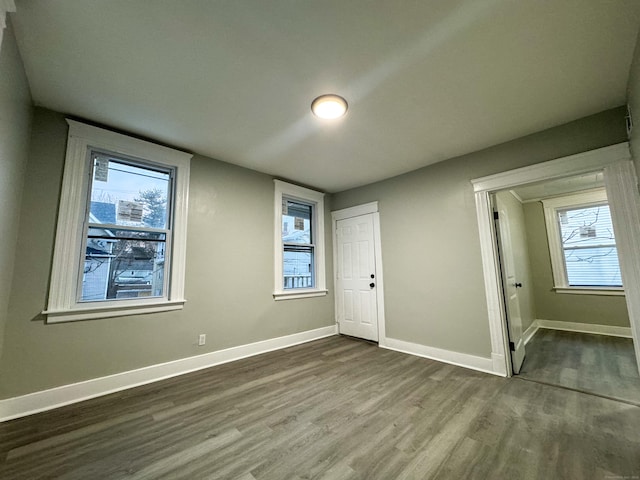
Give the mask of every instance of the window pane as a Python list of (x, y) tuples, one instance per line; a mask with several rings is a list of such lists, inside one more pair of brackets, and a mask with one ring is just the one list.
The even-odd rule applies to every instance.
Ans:
[[(91, 186), (86, 247), (80, 301), (94, 301), (146, 297), (164, 296), (164, 274), (166, 235), (164, 231), (157, 232), (139, 231), (135, 227), (166, 229), (168, 222), (167, 206), (172, 183), (170, 173), (97, 152), (92, 152), (93, 177)], [(119, 225), (123, 228), (98, 228), (100, 224)]]
[(622, 284), (609, 205), (603, 204), (594, 206), (567, 209), (558, 211), (558, 216), (563, 246), (568, 282), (570, 286), (622, 286)]
[(588, 246), (615, 245), (615, 240), (609, 206), (605, 204), (603, 205), (581, 208), (576, 208), (558, 211), (559, 222), (563, 247), (576, 246)]
[(93, 166), (93, 177), (91, 189), (90, 223), (103, 223), (133, 226), (142, 226), (163, 229), (167, 228), (168, 215), (167, 208), (171, 182), (170, 173), (134, 164), (104, 154), (93, 152), (92, 156)]
[(565, 249), (565, 261), (566, 265), (568, 282), (570, 286), (600, 286), (621, 287), (622, 283), (617, 252), (616, 247), (603, 247), (599, 248), (591, 248)]
[(284, 289), (303, 288), (313, 288), (313, 274), (314, 256), (313, 247), (297, 247), (285, 246), (283, 254), (283, 273), (284, 279), (283, 283)]
[(164, 282), (165, 242), (152, 240), (127, 240), (123, 239), (98, 237), (88, 237), (84, 266), (81, 301), (93, 301), (114, 299), (163, 296)]
[(313, 206), (285, 199), (283, 201), (282, 228), (282, 240), (286, 243), (311, 244), (312, 240), (311, 223)]

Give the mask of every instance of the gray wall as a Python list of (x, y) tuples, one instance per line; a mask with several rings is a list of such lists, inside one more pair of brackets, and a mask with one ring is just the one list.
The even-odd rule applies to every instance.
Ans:
[(523, 205), (508, 191), (496, 192), (496, 198), (500, 200), (502, 205), (507, 211), (512, 252), (515, 269), (517, 276), (516, 281), (522, 284), (522, 288), (518, 288), (518, 300), (523, 332), (529, 327), (536, 318), (534, 303), (533, 285), (527, 241), (527, 233)]
[(605, 325), (630, 327), (625, 297), (619, 296), (560, 294), (553, 290), (553, 275), (545, 225), (543, 205), (539, 202), (525, 204), (524, 208), (526, 223), (528, 246), (533, 278), (536, 314), (538, 319)]
[(30, 93), (23, 65), (16, 44), (10, 20), (8, 17), (8, 24), (2, 36), (2, 45), (0, 51), (0, 224), (2, 228), (0, 244), (0, 360), (2, 356), (9, 297), (14, 267), (15, 250), (18, 233), (21, 196), (28, 151), (29, 131), (31, 122), (32, 104)]
[[(40, 314), (46, 303), (68, 125), (61, 114), (37, 108), (34, 116), (32, 142), (25, 182), (16, 265), (6, 330), (5, 354), (0, 369), (0, 399), (191, 356), (334, 324), (333, 294), (324, 297), (281, 301), (273, 301), (273, 226), (274, 184), (270, 176), (200, 156), (195, 156), (191, 166), (186, 277), (186, 306), (182, 311), (49, 325), (45, 324)], [(331, 266), (332, 247), (328, 228), (326, 243), (328, 289), (333, 290)], [(196, 345), (199, 333), (207, 333), (207, 344), (201, 348)], [(330, 223), (330, 196), (326, 201), (326, 221)], [(242, 269), (232, 268), (240, 260)]]
[[(67, 130), (63, 115), (36, 108), (21, 211), (19, 236), (0, 374), (0, 399), (229, 347), (333, 324), (333, 296), (274, 302), (271, 295), (273, 284), (273, 181), (268, 176), (196, 155), (192, 164), (186, 291), (188, 302), (183, 311), (50, 325), (46, 325), (39, 313), (46, 303)], [(486, 357), (491, 353), (475, 209), (470, 179), (624, 141), (623, 109), (618, 108), (517, 140), (327, 198), (326, 225), (330, 225), (328, 211), (379, 199), (380, 203), (383, 259), (385, 271), (387, 333), (389, 337)], [(330, 230), (326, 229), (328, 289), (332, 290)], [(231, 267), (238, 255), (247, 263), (241, 272)], [(207, 333), (207, 346), (196, 347), (197, 334)]]
[(381, 220), (382, 258), (384, 264), (386, 323), (388, 337), (485, 357), (490, 357), (490, 342), (476, 214), (471, 179), (625, 141), (624, 108), (617, 108), (487, 149), (443, 162), (387, 180), (336, 194), (333, 198), (333, 208), (339, 209), (378, 200)]

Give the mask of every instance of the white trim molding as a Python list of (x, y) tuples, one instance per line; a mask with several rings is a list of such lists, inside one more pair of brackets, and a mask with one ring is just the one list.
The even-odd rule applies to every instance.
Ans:
[(377, 305), (377, 312), (378, 332), (379, 336), (378, 341), (379, 346), (386, 347), (386, 324), (384, 294), (384, 279), (382, 255), (381, 240), (381, 235), (380, 216), (379, 212), (373, 212), (374, 243), (376, 274), (376, 285), (377, 293), (376, 297)]
[(556, 293), (563, 294), (593, 295), (608, 296), (624, 296), (625, 292), (623, 288), (619, 287), (554, 287), (553, 289)]
[[(386, 346), (386, 331), (385, 314), (384, 291), (384, 280), (381, 241), (380, 215), (377, 201), (346, 208), (331, 212), (332, 220), (333, 264), (333, 271), (335, 276), (337, 270), (337, 221), (364, 215), (373, 214), (373, 224), (374, 248), (376, 277), (376, 296), (378, 339), (378, 344), (382, 347)], [(338, 321), (337, 314), (339, 307), (338, 303), (339, 299), (337, 293), (334, 299), (335, 307), (336, 323)], [(334, 282), (338, 279), (334, 277)]]
[(640, 372), (640, 248), (640, 197), (638, 189), (638, 181), (633, 163), (628, 159), (604, 167), (604, 179), (611, 211), (613, 225), (615, 232), (622, 278), (625, 289), (625, 296), (637, 362)]
[[(193, 155), (104, 129), (67, 119), (69, 127), (65, 162), (54, 250), (48, 305), (42, 313), (47, 316), (47, 323), (83, 320), (181, 309), (184, 302), (184, 289), (190, 162)], [(172, 212), (173, 220), (170, 238), (166, 244), (171, 245), (169, 277), (170, 281), (163, 297), (85, 302), (78, 302), (78, 289), (81, 281), (85, 211), (89, 186), (88, 177), (90, 170), (89, 153), (92, 148), (145, 161), (174, 169), (175, 177)]]
[(47, 316), (47, 323), (56, 323), (83, 320), (90, 320), (129, 315), (156, 313), (183, 309), (186, 299), (173, 301), (147, 301), (134, 304), (124, 305), (118, 305), (100, 306), (89, 308), (75, 308), (71, 310), (64, 309), (59, 311), (53, 310), (46, 310), (41, 313)]
[(500, 262), (497, 249), (497, 237), (493, 222), (493, 210), (489, 192), (479, 192), (475, 193), (476, 209), (480, 238), (486, 298), (489, 321), (492, 356), (496, 361), (503, 360), (503, 365), (494, 365), (494, 370), (506, 376), (510, 376), (511, 368), (511, 360), (508, 345), (509, 340), (506, 325), (506, 313), (500, 273)]
[(534, 320), (528, 328), (523, 332), (522, 339), (524, 342), (525, 346), (531, 341), (537, 332), (539, 328), (538, 320)]
[(508, 346), (507, 326), (500, 278), (500, 270), (490, 197), (493, 192), (531, 183), (585, 173), (603, 171), (617, 240), (623, 280), (637, 359), (640, 363), (640, 250), (634, 247), (640, 244), (640, 204), (635, 173), (631, 164), (628, 142), (619, 144), (493, 175), (471, 180), (474, 189), (490, 331), (491, 336), (492, 356), (497, 361), (503, 357), (503, 371), (510, 377), (512, 370)]
[[(606, 191), (604, 187), (540, 200), (543, 204), (547, 239), (549, 248), (555, 293), (591, 294), (596, 295), (624, 295), (624, 289), (620, 286), (595, 286), (591, 287), (579, 286), (571, 286), (568, 279), (567, 268), (558, 215), (558, 210), (585, 208), (595, 206), (608, 206), (608, 200)], [(610, 248), (616, 248), (615, 240), (611, 240)]]
[[(324, 296), (328, 293), (326, 286), (326, 279), (324, 221), (324, 193), (313, 190), (279, 180), (274, 179), (274, 287), (273, 295), (274, 300), (284, 300)], [(282, 220), (283, 208), (283, 200), (286, 198), (298, 200), (313, 207), (312, 222), (311, 226), (314, 258), (314, 266), (313, 270), (314, 280), (314, 288), (306, 288), (284, 289), (283, 260)]]
[(426, 358), (453, 365), (483, 372), (500, 376), (507, 376), (501, 372), (494, 369), (494, 362), (493, 358), (487, 358), (436, 348), (392, 338), (386, 337), (386, 344), (383, 348)]
[(16, 12), (16, 6), (14, 0), (0, 0), (0, 30), (6, 29), (6, 14), (10, 12)]
[(575, 322), (570, 322), (540, 319), (536, 319), (526, 331), (523, 335), (525, 343), (529, 343), (539, 329), (548, 329), (601, 335), (628, 338), (632, 338), (631, 327), (626, 327), (594, 324), (590, 324)]
[(606, 165), (622, 160), (628, 160), (630, 156), (628, 142), (621, 143), (548, 161), (471, 180), (475, 192), (503, 190), (535, 182), (599, 171)]
[(378, 201), (368, 203), (364, 204), (337, 210), (331, 212), (332, 219), (335, 221), (351, 218), (362, 215), (378, 213)]
[(14, 0), (0, 0), (0, 48), (1, 50), (4, 29), (5, 29), (7, 24), (6, 21), (6, 17), (9, 12), (16, 12), (16, 6)]
[(0, 422), (37, 413), (135, 387), (151, 383), (218, 365), (312, 341), (337, 334), (336, 326), (332, 325), (298, 333), (225, 349), (120, 373), (54, 388), (8, 399), (0, 400)]

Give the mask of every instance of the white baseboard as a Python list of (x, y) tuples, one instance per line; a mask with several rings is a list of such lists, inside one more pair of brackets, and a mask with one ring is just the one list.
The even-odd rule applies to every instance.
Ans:
[(462, 367), (480, 371), (487, 373), (503, 376), (501, 372), (494, 371), (494, 362), (492, 358), (487, 358), (451, 351), (386, 337), (385, 342), (384, 348), (422, 357)]
[(533, 337), (537, 332), (540, 327), (539, 326), (538, 320), (534, 320), (531, 324), (523, 333), (522, 337), (525, 345), (528, 344)]
[(496, 353), (491, 353), (491, 357), (493, 369), (492, 373), (500, 376), (507, 377), (506, 364), (504, 355)]
[(129, 371), (45, 390), (7, 399), (0, 400), (0, 422), (48, 410), (127, 389), (229, 362), (311, 341), (337, 334), (337, 326), (333, 325), (316, 329), (221, 350)]
[[(538, 319), (531, 325), (535, 325), (538, 328), (561, 330), (585, 333), (632, 338), (631, 329), (630, 327), (624, 327), (603, 325), (558, 321)], [(527, 332), (532, 328), (530, 327)]]

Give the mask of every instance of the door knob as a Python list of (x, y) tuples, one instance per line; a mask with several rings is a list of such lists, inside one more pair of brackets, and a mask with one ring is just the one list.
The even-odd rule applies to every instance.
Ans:
[(372, 279), (376, 278), (375, 277), (374, 273), (373, 275), (372, 273), (370, 277), (372, 278), (370, 279)]
[(522, 283), (518, 282), (516, 284), (515, 282), (515, 286), (516, 288), (520, 288), (522, 287)]
[(374, 284), (373, 282), (368, 285), (372, 288), (376, 287), (375, 286), (375, 282)]

